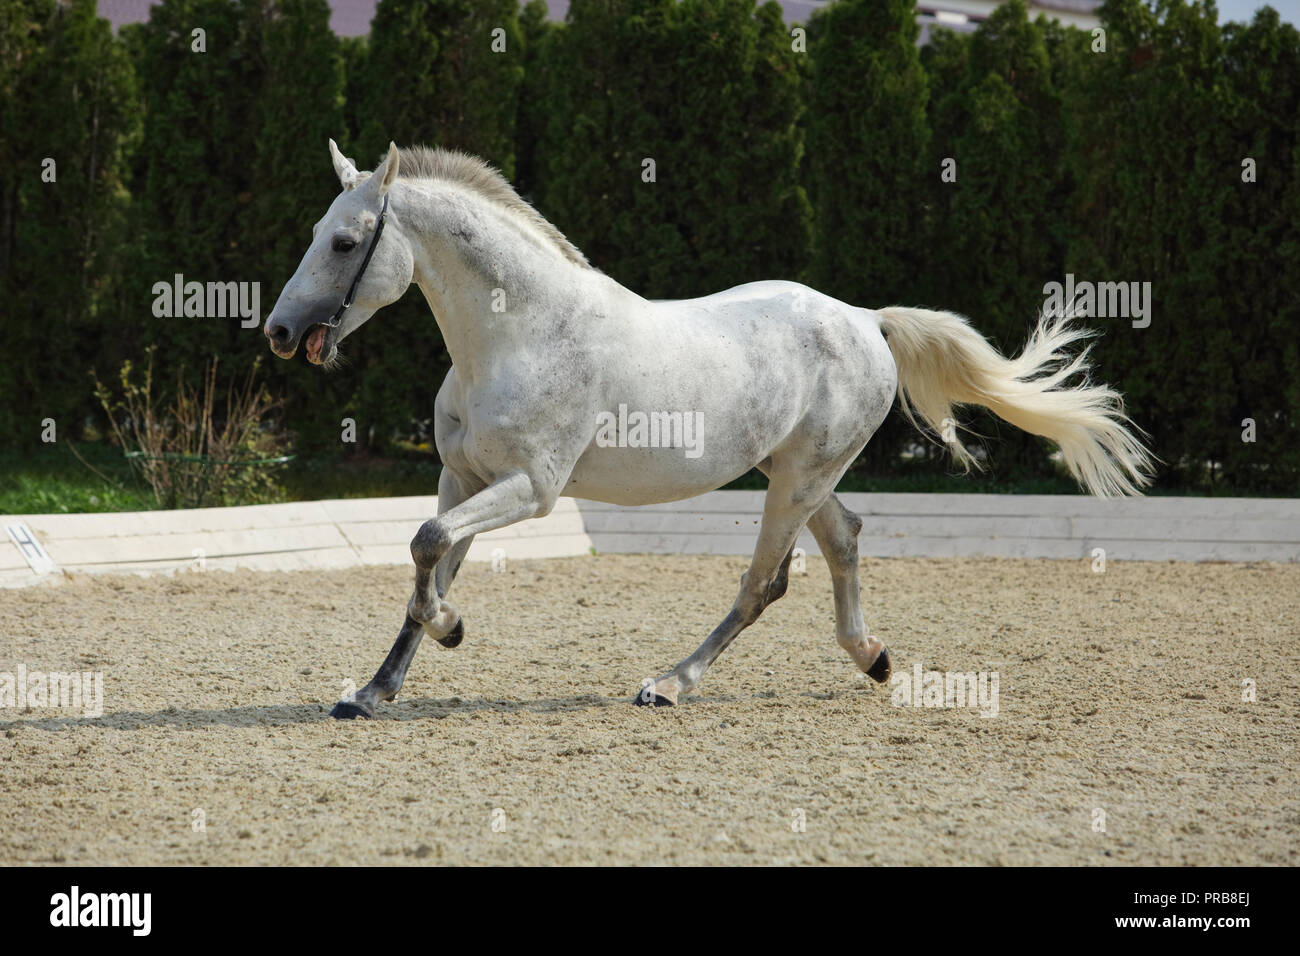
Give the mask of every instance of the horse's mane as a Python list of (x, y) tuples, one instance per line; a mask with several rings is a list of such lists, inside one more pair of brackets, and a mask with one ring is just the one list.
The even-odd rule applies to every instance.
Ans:
[(586, 268), (592, 268), (581, 251), (531, 205), (520, 196), (500, 172), (480, 158), (458, 150), (414, 146), (399, 149), (398, 179), (440, 179), (467, 187), (524, 219), (536, 228), (572, 262)]

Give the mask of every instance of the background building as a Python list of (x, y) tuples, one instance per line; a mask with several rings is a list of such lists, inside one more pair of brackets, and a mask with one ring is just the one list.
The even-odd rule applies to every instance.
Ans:
[[(922, 40), (926, 38), (930, 24), (939, 24), (961, 31), (972, 30), (999, 5), (1000, 0), (922, 0), (918, 5), (918, 20), (922, 25)], [(331, 26), (339, 36), (358, 36), (367, 34), (378, 0), (329, 0), (332, 11)], [(1090, 27), (1099, 24), (1095, 12), (1102, 0), (1029, 0), (1031, 17), (1039, 12), (1073, 26)], [(157, 0), (99, 0), (99, 12), (115, 26), (147, 20), (149, 7)], [(827, 5), (830, 0), (780, 0), (787, 22), (806, 22), (814, 10)], [(552, 19), (563, 20), (569, 5), (568, 0), (546, 0)]]

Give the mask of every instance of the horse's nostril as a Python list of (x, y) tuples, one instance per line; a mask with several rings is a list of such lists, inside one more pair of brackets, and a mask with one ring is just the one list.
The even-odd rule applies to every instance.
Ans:
[(291, 334), (289, 329), (286, 325), (280, 324), (275, 324), (269, 330), (269, 336), (276, 345), (283, 346), (289, 341)]

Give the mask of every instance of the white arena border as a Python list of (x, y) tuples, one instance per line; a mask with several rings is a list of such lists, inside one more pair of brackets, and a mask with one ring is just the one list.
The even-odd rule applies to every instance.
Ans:
[[(1251, 561), (1300, 562), (1300, 499), (1192, 498), (1162, 497), (1108, 500), (1079, 496), (846, 493), (839, 497), (865, 522), (859, 542), (862, 555), (881, 557), (946, 557), (1091, 558), (1095, 548), (1104, 549), (1107, 560)], [(0, 588), (64, 580), (67, 573), (168, 573), (183, 569), (303, 570), (410, 564), (409, 541), (423, 521), (437, 512), (435, 496), (332, 500), (242, 507), (126, 513), (0, 516), (0, 526), (25, 526), (53, 560), (53, 569), (38, 573), (9, 534), (0, 535)], [(764, 502), (762, 491), (719, 491), (681, 502), (632, 508), (562, 498), (550, 515), (477, 537), (468, 560), (489, 561), (494, 554), (512, 560), (606, 553), (750, 555)], [(820, 553), (806, 530), (798, 543), (810, 556)]]

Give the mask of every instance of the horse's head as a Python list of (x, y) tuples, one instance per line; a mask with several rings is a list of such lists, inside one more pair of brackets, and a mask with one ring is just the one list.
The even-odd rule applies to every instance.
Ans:
[(336, 356), (338, 343), (381, 308), (398, 300), (412, 282), (414, 258), (410, 247), (388, 214), (388, 192), (398, 173), (399, 159), (397, 147), (390, 143), (388, 155), (373, 173), (358, 172), (354, 164), (340, 153), (333, 139), (329, 141), (330, 154), (343, 191), (313, 228), (313, 241), (291, 279), (284, 287), (263, 329), (275, 354), (290, 359), (304, 340), (308, 358), (314, 364), (327, 364)]

